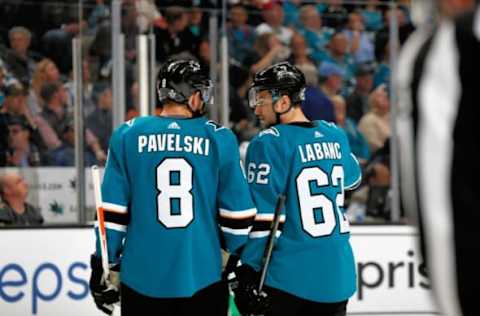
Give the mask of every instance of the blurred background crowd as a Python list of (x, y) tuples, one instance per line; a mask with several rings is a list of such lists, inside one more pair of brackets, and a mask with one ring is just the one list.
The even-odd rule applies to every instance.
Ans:
[[(227, 11), (228, 66), (229, 70), (228, 123), (237, 136), (242, 151), (261, 128), (252, 111), (248, 108), (246, 94), (254, 72), (277, 62), (287, 60), (302, 70), (307, 78), (306, 101), (301, 105), (309, 119), (334, 122), (345, 130), (354, 153), (362, 164), (364, 174), (362, 186), (349, 197), (349, 214), (355, 222), (372, 222), (390, 220), (391, 202), (390, 138), (391, 64), (390, 57), (392, 24), (400, 46), (414, 29), (408, 0), (388, 1), (377, 0), (359, 1), (334, 0), (316, 1), (288, 0), (233, 0), (228, 2)], [(72, 73), (72, 39), (80, 37), (84, 55), (82, 59), (84, 130), (84, 165), (104, 164), (113, 127), (112, 121), (112, 48), (111, 2), (107, 0), (85, 0), (79, 11), (79, 1), (37, 1), (5, 0), (0, 6), (0, 167), (75, 166), (75, 140), (74, 105), (75, 90)], [(123, 0), (121, 8), (121, 30), (125, 37), (125, 70), (126, 120), (139, 115), (139, 92), (136, 35), (149, 34), (155, 37), (155, 58), (157, 67), (169, 58), (194, 58), (210, 70), (213, 51), (209, 37), (209, 16), (221, 13), (221, 7), (208, 0)]]

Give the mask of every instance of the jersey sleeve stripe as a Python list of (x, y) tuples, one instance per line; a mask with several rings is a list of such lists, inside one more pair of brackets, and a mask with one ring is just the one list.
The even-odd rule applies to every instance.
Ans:
[(121, 232), (126, 232), (127, 228), (127, 226), (113, 223), (107, 222), (106, 221), (105, 226), (108, 229), (115, 230)]
[(248, 235), (250, 231), (250, 228), (242, 229), (233, 229), (226, 227), (221, 227), (222, 232), (229, 233), (235, 235)]
[(113, 223), (123, 225), (127, 225), (129, 222), (129, 218), (128, 214), (124, 214), (115, 212), (105, 212), (104, 215), (105, 222)]
[(355, 189), (360, 185), (362, 177), (361, 178), (361, 174), (351, 185), (345, 187), (346, 190), (351, 190)]
[(128, 210), (126, 206), (110, 203), (104, 202), (102, 204), (104, 210), (107, 211), (121, 213), (128, 213)]
[[(274, 214), (256, 214), (255, 219), (255, 221), (273, 221), (274, 217)], [(285, 222), (286, 217), (285, 214), (281, 214), (280, 217), (279, 221), (281, 222)]]
[[(360, 171), (358, 178), (350, 185), (345, 187), (346, 190), (352, 190), (356, 188), (360, 185), (362, 177), (362, 175)], [(359, 163), (357, 159), (354, 154), (350, 153), (351, 156), (355, 162), (359, 165)]]
[[(264, 221), (255, 221), (252, 228), (252, 232), (255, 231), (269, 231), (271, 227), (272, 223), (270, 220), (270, 222)], [(280, 222), (278, 228), (279, 232), (280, 231), (283, 229), (284, 223)]]
[[(249, 235), (250, 238), (263, 238), (269, 236), (270, 232), (271, 231), (263, 231), (255, 232), (251, 231)], [(281, 231), (277, 231), (276, 234), (277, 239), (281, 234)]]
[(234, 211), (220, 208), (219, 211), (221, 217), (232, 218), (240, 219), (244, 218), (253, 217), (257, 212), (256, 208), (254, 208), (243, 210), (238, 210)]
[(242, 229), (251, 227), (253, 222), (253, 215), (252, 217), (241, 219), (224, 218), (222, 217), (219, 218), (219, 222), (220, 226), (235, 229)]

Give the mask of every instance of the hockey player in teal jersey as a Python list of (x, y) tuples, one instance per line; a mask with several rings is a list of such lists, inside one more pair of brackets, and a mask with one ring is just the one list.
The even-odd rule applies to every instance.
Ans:
[[(304, 97), (305, 80), (303, 74), (289, 63), (283, 62), (272, 66), (256, 74), (249, 95), (249, 103), (263, 124), (269, 127), (254, 138), (248, 147), (245, 164), (251, 193), (258, 211), (246, 246), (241, 255), (242, 266), (236, 269), (239, 285), (235, 292), (237, 305), (243, 313), (263, 313), (270, 316), (285, 315), (307, 315), (338, 316), (345, 315), (347, 302), (356, 290), (356, 277), (354, 256), (349, 241), (349, 223), (344, 214), (344, 192), (359, 184), (361, 179), (360, 168), (349, 147), (347, 138), (341, 128), (324, 121), (309, 121), (302, 112), (300, 105)], [(252, 283), (258, 282), (258, 273), (262, 267), (262, 256), (273, 218), (276, 201), (280, 193), (286, 196), (285, 204), (280, 216), (279, 232), (267, 271), (265, 292), (268, 299), (258, 296)]]
[[(229, 129), (207, 120), (203, 115), (205, 107), (211, 100), (212, 84), (197, 62), (185, 60), (166, 62), (159, 72), (157, 87), (159, 100), (163, 108), (160, 116), (138, 117), (120, 126), (112, 135), (102, 188), (108, 246), (108, 257), (111, 265), (120, 263), (121, 295), (121, 315), (139, 315), (139, 310), (148, 310), (160, 315), (227, 315), (228, 303), (228, 290), (225, 282), (221, 280), (221, 242), (222, 238), (228, 251), (234, 253), (245, 244), (256, 212), (240, 162), (238, 146), (234, 135)], [(101, 281), (101, 269), (99, 243), (97, 237), (97, 252), (92, 257), (92, 276), (90, 285), (98, 307), (108, 313), (112, 300), (109, 292)]]

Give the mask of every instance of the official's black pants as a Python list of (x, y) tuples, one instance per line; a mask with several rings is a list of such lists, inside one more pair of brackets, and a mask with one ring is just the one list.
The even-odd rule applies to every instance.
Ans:
[(269, 287), (266, 287), (265, 291), (270, 295), (272, 304), (270, 309), (266, 316), (286, 316), (284, 315), (293, 316), (345, 316), (348, 300), (332, 303), (321, 303), (303, 299), (280, 290)]
[(136, 316), (140, 315), (140, 311), (148, 311), (148, 315), (169, 316), (184, 316), (199, 315), (226, 316), (228, 313), (228, 302), (229, 296), (227, 284), (223, 280), (200, 290), (191, 297), (179, 298), (156, 298), (145, 296), (139, 293), (122, 283), (121, 286), (121, 316)]

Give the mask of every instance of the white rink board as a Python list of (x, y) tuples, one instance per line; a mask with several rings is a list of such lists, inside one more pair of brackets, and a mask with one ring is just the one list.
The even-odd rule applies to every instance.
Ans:
[(353, 226), (351, 240), (357, 263), (357, 274), (358, 286), (357, 291), (350, 301), (348, 307), (349, 315), (437, 315), (431, 296), (431, 291), (429, 290), (430, 282), (425, 276), (424, 270), (420, 266), (416, 232), (412, 227), (406, 226)]
[[(17, 316), (37, 315), (42, 316), (77, 316), (104, 315), (94, 305), (88, 291), (89, 267), (89, 259), (94, 243), (93, 228), (47, 228), (45, 229), (8, 229), (0, 230), (0, 248), (2, 252), (0, 259), (0, 315)], [(415, 260), (417, 252), (415, 248), (415, 232), (410, 227), (396, 226), (353, 226), (352, 241), (358, 264), (362, 269), (362, 287), (349, 303), (349, 315), (434, 315), (434, 309), (429, 298), (429, 290), (422, 287), (421, 284), (429, 284), (428, 280), (418, 272), (418, 264)], [(413, 251), (413, 256), (407, 255), (408, 251)], [(362, 299), (358, 299), (361, 292)]]

